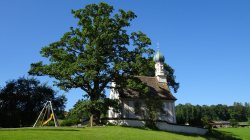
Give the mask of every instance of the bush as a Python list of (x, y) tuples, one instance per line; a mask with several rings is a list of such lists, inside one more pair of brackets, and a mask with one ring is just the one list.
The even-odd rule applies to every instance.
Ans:
[(204, 127), (205, 128), (209, 129), (210, 132), (212, 128), (212, 125), (210, 123), (211, 120), (206, 116), (205, 116), (201, 118), (202, 124)]
[(46, 126), (55, 126), (54, 120), (53, 119), (47, 123)]
[(61, 126), (71, 126), (76, 125), (81, 122), (79, 122), (79, 121), (71, 119), (65, 119), (67, 120), (63, 120), (60, 125)]
[(238, 121), (235, 119), (230, 119), (229, 122), (230, 120), (230, 125), (233, 127), (238, 127)]

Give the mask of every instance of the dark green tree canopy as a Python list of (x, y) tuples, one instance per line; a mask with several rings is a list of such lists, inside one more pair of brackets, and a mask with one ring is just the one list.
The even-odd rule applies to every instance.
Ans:
[(94, 4), (88, 5), (83, 9), (72, 11), (74, 17), (78, 19), (78, 26), (75, 28), (72, 27), (70, 31), (64, 34), (62, 38), (59, 41), (52, 43), (48, 46), (42, 48), (41, 53), (43, 57), (49, 58), (50, 64), (45, 64), (42, 62), (32, 64), (29, 73), (33, 75), (47, 75), (56, 79), (57, 85), (63, 89), (80, 88), (86, 92), (91, 97), (89, 98), (98, 99), (102, 95), (105, 88), (108, 88), (108, 86), (111, 81), (115, 81), (118, 85), (128, 77), (140, 70), (136, 70), (136, 64), (138, 59), (146, 60), (153, 52), (153, 50), (147, 47), (152, 43), (146, 35), (141, 32), (133, 32), (129, 35), (125, 28), (130, 25), (130, 21), (137, 16), (131, 11), (126, 12), (120, 9), (118, 14), (113, 14), (113, 7), (101, 2), (99, 5)]
[(67, 99), (63, 96), (56, 96), (56, 92), (51, 88), (45, 84), (42, 84), (37, 80), (33, 78), (18, 78), (20, 79), (10, 81), (1, 89), (0, 90), (0, 127), (13, 127), (26, 126), (30, 126), (34, 124), (35, 120), (38, 116), (44, 105), (46, 101), (52, 101), (54, 109), (56, 114), (59, 115), (63, 114), (65, 106), (64, 105)]
[[(211, 124), (211, 121), (230, 121), (230, 120), (238, 122), (242, 122), (247, 121), (250, 116), (250, 114), (247, 114), (247, 112), (250, 112), (250, 104), (248, 103), (244, 103), (246, 104), (236, 102), (232, 105), (224, 105), (220, 104), (216, 105), (212, 105), (208, 106), (209, 105), (205, 105), (199, 106), (201, 105), (184, 104), (180, 104), (176, 106), (176, 115), (177, 123), (180, 124), (184, 124), (188, 122), (191, 126), (202, 126), (209, 125), (210, 122)], [(203, 120), (207, 122), (204, 124)]]
[[(99, 5), (94, 4), (88, 5), (83, 9), (72, 11), (74, 17), (78, 19), (78, 27), (73, 28), (63, 36), (59, 41), (52, 43), (48, 46), (44, 47), (41, 51), (42, 56), (49, 58), (51, 64), (44, 64), (40, 62), (32, 64), (29, 73), (33, 75), (47, 75), (56, 79), (57, 79), (57, 85), (63, 89), (80, 88), (90, 94), (94, 92), (99, 94), (108, 86), (111, 81), (119, 82), (127, 79), (124, 75), (130, 76), (131, 75), (146, 75), (150, 76), (154, 75), (154, 67), (152, 59), (153, 50), (147, 47), (152, 43), (146, 35), (141, 32), (132, 32), (131, 34), (127, 34), (126, 27), (130, 26), (130, 21), (134, 19), (137, 16), (131, 11), (119, 10), (119, 13), (113, 15), (113, 7), (101, 2)], [(176, 89), (177, 84), (174, 79), (174, 77), (170, 77), (169, 81), (174, 84), (169, 84)]]
[[(28, 74), (40, 76), (46, 75), (55, 78), (56, 85), (65, 90), (73, 88), (80, 88), (85, 91), (92, 102), (105, 98), (105, 89), (110, 88), (110, 82), (116, 82), (116, 88), (121, 91), (126, 85), (128, 79), (133, 79), (133, 75), (142, 75), (142, 74), (150, 76), (154, 68), (152, 57), (154, 51), (148, 47), (150, 46), (152, 41), (142, 32), (140, 31), (128, 33), (126, 29), (130, 26), (130, 22), (137, 16), (131, 11), (120, 10), (116, 13), (113, 12), (115, 8), (105, 3), (101, 3), (99, 4), (92, 4), (85, 6), (85, 8), (77, 10), (72, 10), (73, 15), (79, 21), (76, 28), (71, 27), (69, 32), (66, 32), (61, 39), (42, 48), (41, 52), (42, 56), (49, 59), (49, 63), (38, 62), (31, 64), (31, 68)], [(171, 86), (176, 85), (174, 77), (170, 77), (172, 82)], [(95, 109), (92, 109), (92, 114), (99, 111)]]

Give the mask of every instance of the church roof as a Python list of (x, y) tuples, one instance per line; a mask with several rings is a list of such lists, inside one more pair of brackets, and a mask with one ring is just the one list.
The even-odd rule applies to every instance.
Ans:
[[(177, 100), (171, 93), (168, 87), (167, 83), (159, 83), (156, 77), (140, 76), (135, 76), (138, 78), (145, 84), (150, 88), (150, 92), (151, 94), (155, 94), (156, 97), (157, 95), (160, 99), (169, 100)], [(139, 98), (139, 93), (136, 91), (130, 89), (126, 89), (122, 95), (121, 94), (121, 98)]]

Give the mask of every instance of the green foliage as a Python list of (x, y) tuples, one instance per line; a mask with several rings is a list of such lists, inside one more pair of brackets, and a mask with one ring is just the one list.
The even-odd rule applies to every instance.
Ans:
[[(155, 76), (155, 63), (152, 58), (148, 58), (150, 59), (140, 59), (139, 61), (135, 61), (137, 62), (135, 66), (137, 67), (139, 71), (138, 72), (137, 71), (138, 75), (145, 76), (153, 76), (151, 77)], [(175, 93), (176, 93), (179, 87), (179, 83), (176, 82), (176, 76), (174, 74), (175, 71), (174, 70), (172, 67), (165, 63), (164, 64), (164, 69), (165, 69), (167, 74), (167, 78), (168, 86), (173, 89)], [(145, 65), (146, 64), (148, 65)]]
[(55, 124), (53, 120), (51, 121), (50, 121), (45, 125), (48, 126), (55, 126)]
[[(113, 7), (105, 3), (101, 3), (97, 5), (93, 4), (87, 5), (84, 9), (80, 9), (72, 12), (75, 18), (79, 19), (77, 28), (72, 27), (70, 31), (64, 34), (60, 41), (55, 42), (41, 49), (41, 55), (49, 59), (50, 63), (44, 64), (41, 62), (31, 64), (30, 74), (35, 75), (47, 75), (56, 79), (56, 84), (63, 89), (80, 88), (87, 92), (87, 95), (92, 99), (97, 100), (99, 97), (104, 96), (103, 89), (108, 88), (109, 83), (113, 81), (119, 84), (126, 78), (125, 74), (129, 75), (134, 74), (139, 71), (136, 65), (138, 59), (148, 59), (143, 55), (151, 55), (154, 50), (147, 48), (151, 43), (149, 38), (141, 32), (132, 32), (129, 36), (124, 29), (131, 25), (129, 22), (137, 16), (131, 11), (126, 12), (120, 9), (118, 14), (113, 14)], [(134, 50), (129, 51), (129, 47)], [(130, 41), (132, 45), (130, 47)]]
[(10, 127), (29, 126), (33, 125), (40, 112), (44, 106), (44, 104), (48, 101), (52, 101), (53, 106), (55, 110), (54, 110), (58, 117), (64, 113), (64, 105), (67, 99), (63, 96), (56, 96), (56, 92), (50, 87), (45, 84), (39, 83), (41, 82), (36, 79), (32, 78), (20, 78), (16, 80), (12, 80), (6, 83), (6, 85), (1, 89), (0, 90), (0, 127)]
[(130, 79), (128, 80), (126, 86), (127, 89), (132, 89), (130, 90), (136, 91), (139, 93), (139, 97), (141, 100), (142, 98), (144, 102), (142, 103), (145, 103), (146, 115), (144, 116), (148, 121), (146, 122), (146, 126), (150, 128), (156, 129), (155, 122), (158, 118), (159, 112), (162, 112), (162, 102), (159, 97), (160, 96), (155, 96), (155, 94), (154, 93), (150, 93), (150, 90), (148, 86), (143, 83), (140, 83), (138, 78), (134, 77), (136, 78)]
[(72, 126), (76, 125), (80, 123), (80, 121), (76, 119), (70, 118), (71, 119), (66, 119), (61, 122), (60, 125), (61, 126)]
[(179, 87), (179, 82), (178, 84), (175, 80), (176, 76), (174, 74), (174, 69), (172, 67), (165, 63), (164, 66), (165, 71), (166, 69), (167, 74), (167, 78), (168, 86), (173, 88), (174, 92), (178, 92), (177, 91)]
[[(118, 112), (119, 108), (120, 108), (118, 100), (113, 100), (106, 98), (102, 99), (100, 99), (95, 101), (87, 100), (80, 100), (74, 105), (73, 109), (70, 110), (66, 118), (66, 122), (64, 123), (69, 123), (71, 122), (76, 124), (77, 123), (83, 123), (79, 120), (87, 119), (90, 118), (91, 112), (92, 111), (100, 112), (100, 117), (105, 117), (107, 116), (107, 112), (111, 106), (114, 110), (114, 111)], [(99, 117), (98, 119), (100, 119)]]
[(145, 100), (146, 108), (147, 120), (145, 126), (150, 128), (153, 129), (157, 129), (156, 124), (156, 120), (158, 120), (159, 111), (160, 112), (162, 112), (162, 104), (161, 100), (157, 99), (156, 100), (153, 98), (146, 98)]
[(230, 125), (233, 127), (237, 127), (238, 125), (238, 121), (235, 119), (230, 119), (229, 122), (230, 120)]
[(250, 104), (249, 103), (245, 103), (246, 108), (247, 112), (247, 115), (250, 119)]
[(177, 123), (181, 124), (185, 124), (187, 121), (190, 125), (194, 126), (197, 126), (208, 127), (207, 125), (209, 121), (218, 120), (229, 121), (230, 119), (237, 122), (242, 121), (246, 121), (249, 116), (248, 115), (247, 110), (249, 110), (249, 104), (247, 103), (244, 105), (240, 103), (234, 103), (234, 105), (230, 106), (218, 104), (219, 105), (213, 105), (209, 106), (203, 105), (204, 106), (196, 105), (196, 106), (189, 104), (180, 104), (176, 106), (176, 115)]
[(211, 120), (207, 117), (209, 116), (205, 116), (201, 118), (202, 123), (205, 129), (206, 128), (210, 130), (212, 129), (212, 127), (210, 123), (211, 123)]
[[(198, 126), (202, 126), (203, 122), (202, 124), (201, 118), (203, 117), (201, 113), (203, 111), (204, 111), (205, 112), (209, 110), (206, 110), (206, 106), (203, 107), (203, 110), (202, 109), (202, 107), (198, 105), (196, 106), (194, 106), (190, 104), (186, 104), (184, 105), (180, 104), (176, 106), (176, 118), (178, 123), (181, 124), (189, 123), (191, 125)], [(209, 119), (211, 118), (206, 118)]]
[(247, 112), (249, 111), (247, 111), (249, 108), (249, 106), (245, 106), (241, 103), (239, 103), (235, 102), (233, 106), (230, 107), (230, 112), (231, 118), (237, 120), (239, 122), (247, 121), (248, 116), (246, 115), (248, 115)]
[[(105, 89), (111, 88), (110, 83), (114, 81), (119, 89), (123, 88), (127, 80), (135, 75), (139, 75), (142, 71), (146, 70), (150, 67), (148, 63), (152, 58), (153, 50), (149, 48), (151, 41), (143, 32), (133, 32), (129, 34), (126, 30), (130, 25), (130, 22), (137, 16), (131, 11), (125, 11), (120, 9), (118, 13), (114, 13), (114, 8), (106, 3), (101, 3), (95, 4), (86, 5), (84, 9), (74, 10), (71, 12), (78, 21), (78, 26), (74, 28), (72, 26), (69, 32), (66, 32), (60, 40), (42, 48), (41, 55), (49, 60), (49, 63), (43, 63), (42, 61), (31, 64), (31, 68), (28, 74), (40, 76), (47, 76), (55, 78), (55, 84), (64, 90), (68, 90), (72, 88), (79, 88), (86, 92), (86, 97), (88, 97), (93, 105), (89, 105), (90, 111), (97, 119), (99, 118), (101, 113), (98, 108), (102, 101), (101, 101), (105, 96)], [(143, 64), (143, 67), (137, 67), (142, 64)]]
[[(94, 117), (97, 123), (103, 110), (107, 110), (108, 106), (103, 108), (103, 105), (107, 105), (107, 101), (105, 98), (105, 89), (110, 89), (110, 82), (116, 82), (116, 89), (121, 92), (129, 83), (128, 79), (133, 79), (134, 75), (154, 76), (154, 63), (152, 57), (154, 51), (148, 47), (151, 45), (151, 41), (142, 31), (128, 33), (127, 30), (132, 20), (136, 18), (136, 15), (131, 11), (125, 11), (121, 9), (116, 13), (114, 13), (114, 7), (105, 3), (104, 3), (86, 5), (83, 9), (76, 10), (72, 10), (72, 13), (78, 21), (77, 27), (71, 27), (70, 31), (66, 32), (60, 40), (43, 47), (40, 53), (43, 57), (48, 58), (49, 63), (43, 63), (42, 61), (31, 64), (31, 68), (28, 74), (40, 76), (48, 76), (54, 78), (57, 86), (64, 90), (68, 90), (72, 88), (79, 88), (86, 92), (85, 96), (90, 99), (89, 104), (84, 105)], [(168, 77), (169, 84), (176, 92), (180, 84), (175, 82), (174, 70), (170, 66), (165, 65), (169, 74)], [(143, 88), (143, 93), (146, 93), (147, 88)], [(136, 84), (141, 83), (137, 79)]]

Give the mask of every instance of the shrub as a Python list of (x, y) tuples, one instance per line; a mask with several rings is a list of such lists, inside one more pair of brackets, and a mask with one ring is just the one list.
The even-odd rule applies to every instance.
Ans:
[(233, 127), (238, 127), (238, 121), (235, 119), (230, 119), (229, 122), (230, 120), (230, 125)]
[(76, 125), (81, 122), (77, 121), (79, 120), (69, 119), (65, 119), (67, 120), (63, 120), (60, 125), (63, 126), (71, 126)]

